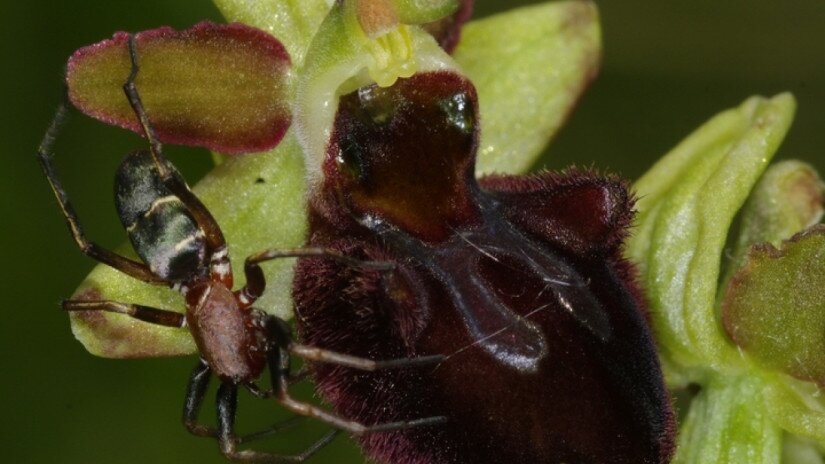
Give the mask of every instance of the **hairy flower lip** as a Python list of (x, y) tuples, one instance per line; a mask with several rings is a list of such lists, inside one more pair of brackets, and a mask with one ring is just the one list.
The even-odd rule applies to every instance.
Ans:
[[(474, 179), (477, 134), (475, 94), (468, 79), (443, 71), (417, 74), (386, 89), (365, 88), (342, 97), (325, 162), (323, 184), (310, 195), (310, 244), (331, 248), (360, 259), (381, 259), (398, 264), (400, 272), (381, 281), (379, 276), (359, 275), (323, 260), (299, 260), (294, 289), (298, 330), (306, 342), (365, 356), (447, 354), (445, 362), (431, 373), (359, 373), (319, 366), (319, 388), (341, 414), (366, 423), (381, 423), (395, 417), (451, 416), (451, 423), (423, 434), (411, 430), (361, 439), (368, 456), (381, 462), (432, 463), (634, 462), (665, 463), (674, 450), (674, 417), (628, 263), (621, 258), (619, 243), (630, 220), (633, 200), (620, 182), (579, 172)], [(518, 410), (523, 417), (511, 425), (502, 421)]]

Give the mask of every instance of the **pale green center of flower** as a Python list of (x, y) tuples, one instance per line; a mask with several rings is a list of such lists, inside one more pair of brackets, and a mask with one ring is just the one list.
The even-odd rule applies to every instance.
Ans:
[(369, 55), (367, 70), (370, 78), (382, 87), (388, 87), (395, 83), (398, 78), (406, 78), (412, 76), (417, 70), (412, 42), (408, 27), (400, 22), (394, 6), (389, 0), (358, 0), (345, 3), (346, 29), (352, 41), (360, 43)]
[(399, 78), (406, 78), (412, 76), (416, 71), (416, 64), (414, 58), (414, 51), (412, 47), (412, 43), (407, 26), (399, 25), (395, 30), (375, 39), (369, 39), (365, 46), (373, 59), (367, 69), (370, 76), (379, 86), (386, 87), (391, 86)]

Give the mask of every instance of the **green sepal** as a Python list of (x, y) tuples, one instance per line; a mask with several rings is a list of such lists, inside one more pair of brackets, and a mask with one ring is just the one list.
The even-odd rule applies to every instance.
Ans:
[(296, 66), (302, 63), (309, 45), (331, 7), (331, 1), (325, 0), (212, 0), (227, 21), (235, 21), (247, 24), (266, 31), (278, 39), (285, 47)]
[(457, 10), (460, 4), (460, 0), (391, 0), (399, 19), (401, 23), (408, 24), (422, 24), (438, 20), (454, 14)]
[(594, 3), (587, 1), (563, 1), (520, 8), (466, 24), (462, 30), (462, 37), (454, 53), (455, 59), (478, 90), (481, 119), (481, 137), (478, 155), (478, 173), (520, 173), (529, 169), (565, 120), (587, 85), (597, 73), (601, 57), (601, 36), (597, 9)]
[[(304, 207), (305, 177), (302, 152), (291, 130), (278, 148), (268, 152), (227, 159), (206, 176), (193, 190), (217, 219), (226, 237), (233, 266), (236, 289), (244, 284), (243, 263), (246, 256), (267, 248), (291, 248), (303, 245), (307, 226)], [(120, 314), (83, 312), (72, 314), (72, 328), (76, 337), (90, 353), (105, 357), (126, 358), (168, 356), (195, 353), (196, 349), (188, 330), (158, 327)], [(184, 311), (182, 298), (169, 288), (142, 283), (107, 266), (98, 265), (80, 286), (76, 296), (94, 290), (94, 299), (105, 299), (146, 305), (180, 312)], [(292, 318), (291, 289), (293, 259), (283, 259), (264, 264), (267, 280), (267, 290), (254, 306), (287, 319)]]
[(692, 401), (688, 414), (680, 428), (677, 451), (672, 464), (722, 464), (737, 463), (760, 464), (778, 464), (781, 456), (782, 432), (766, 411), (762, 393), (764, 382), (759, 377), (728, 377), (710, 379)]
[(744, 265), (731, 279), (722, 301), (722, 320), (728, 336), (743, 350), (764, 367), (781, 371), (800, 379), (812, 381), (825, 387), (825, 224), (802, 232), (786, 242), (778, 250), (769, 244), (760, 244), (753, 247)]
[(627, 254), (639, 267), (641, 284), (647, 291), (655, 333), (665, 356), (672, 356), (673, 365), (718, 367), (731, 361), (737, 365), (739, 355), (722, 332), (716, 308), (717, 284), (723, 252), (730, 224), (781, 142), (791, 123), (796, 102), (790, 94), (782, 94), (770, 99), (753, 97), (735, 109), (723, 112), (701, 127), (651, 168), (635, 185), (638, 201), (637, 225), (628, 243)]

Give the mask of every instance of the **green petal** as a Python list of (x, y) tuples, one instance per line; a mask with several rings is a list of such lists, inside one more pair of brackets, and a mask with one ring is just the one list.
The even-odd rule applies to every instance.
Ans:
[(773, 422), (765, 410), (762, 394), (763, 384), (759, 378), (728, 378), (706, 384), (691, 404), (689, 413), (681, 426), (677, 450), (673, 464), (720, 464), (737, 463), (760, 464), (778, 464), (780, 460), (782, 437), (781, 429)]
[(731, 279), (722, 303), (722, 317), (726, 331), (734, 342), (763, 366), (782, 371), (800, 379), (813, 381), (825, 387), (825, 226), (818, 226), (795, 236), (778, 250), (769, 244), (756, 245), (751, 251), (744, 266)]
[(718, 364), (727, 358), (737, 360), (738, 356), (723, 335), (716, 311), (715, 301), (722, 254), (731, 222), (778, 147), (790, 125), (796, 103), (790, 94), (782, 94), (772, 99), (750, 98), (738, 108), (720, 114), (693, 133), (642, 177), (635, 186), (639, 198), (637, 226), (628, 244), (627, 255), (640, 266), (641, 282), (646, 289), (657, 337), (665, 352), (681, 365)]
[(326, 0), (214, 0), (214, 3), (228, 21), (236, 21), (253, 26), (268, 32), (282, 42), (296, 66), (303, 62), (308, 46), (330, 8), (331, 2)]
[[(143, 103), (158, 137), (162, 142), (206, 147), (227, 154), (247, 153), (272, 149), (281, 139), (292, 121), (289, 104), (290, 86), (290, 60), (282, 45), (265, 32), (240, 24), (225, 25), (202, 22), (186, 30), (176, 31), (167, 27), (141, 32), (135, 35), (140, 70), (135, 81)], [(78, 50), (69, 60), (66, 78), (69, 96), (73, 104), (83, 112), (102, 121), (142, 133), (142, 128), (122, 89), (131, 70), (126, 33), (116, 33), (113, 38)]]
[[(243, 263), (246, 256), (266, 248), (288, 248), (302, 246), (306, 229), (304, 205), (305, 177), (302, 152), (291, 130), (280, 146), (270, 152), (228, 159), (206, 176), (193, 190), (215, 216), (226, 237), (235, 274), (236, 289), (244, 284)], [(106, 357), (141, 357), (166, 356), (195, 353), (195, 346), (187, 330), (162, 328), (121, 315), (108, 313), (88, 314), (79, 313), (72, 316), (72, 327), (76, 337), (93, 354)], [(183, 312), (183, 300), (169, 288), (147, 285), (106, 266), (98, 265), (81, 285), (78, 295), (93, 290), (102, 298), (141, 304)], [(255, 306), (287, 319), (292, 317), (291, 288), (293, 260), (284, 259), (265, 264), (268, 288)]]
[(454, 56), (478, 89), (481, 119), (478, 173), (520, 173), (529, 168), (564, 121), (586, 86), (596, 74), (600, 62), (601, 52), (598, 12), (594, 4), (588, 1), (566, 1), (538, 5), (514, 10), (466, 24)]

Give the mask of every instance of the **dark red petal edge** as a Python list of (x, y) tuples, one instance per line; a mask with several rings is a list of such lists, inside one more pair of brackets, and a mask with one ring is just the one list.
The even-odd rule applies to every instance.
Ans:
[[(288, 67), (292, 64), (287, 50), (276, 38), (264, 31), (241, 23), (217, 24), (210, 21), (203, 21), (181, 32), (167, 26), (135, 33), (137, 43), (153, 39), (177, 37), (182, 38), (202, 36), (202, 38), (219, 37), (236, 39), (247, 42), (252, 46), (260, 48), (274, 60), (282, 62)], [(254, 140), (224, 142), (214, 141), (210, 143), (200, 138), (165, 130), (161, 127), (155, 127), (159, 139), (164, 143), (204, 147), (225, 154), (234, 155), (268, 150), (276, 146), (282, 139), (291, 124), (291, 116), (284, 123), (274, 124), (269, 132)], [(126, 32), (121, 31), (113, 34), (112, 38), (79, 49), (72, 54), (67, 63), (66, 79), (67, 83), (77, 64), (85, 57), (107, 47), (125, 47), (130, 34)], [(112, 117), (106, 112), (87, 107), (72, 101), (77, 108), (84, 113), (103, 122), (142, 134), (143, 130), (137, 120), (124, 120)]]
[(474, 0), (461, 0), (460, 5), (456, 13), (449, 17), (424, 25), (424, 28), (430, 32), (436, 39), (445, 51), (452, 53), (459, 42), (463, 25), (469, 20), (472, 15), (474, 4)]

